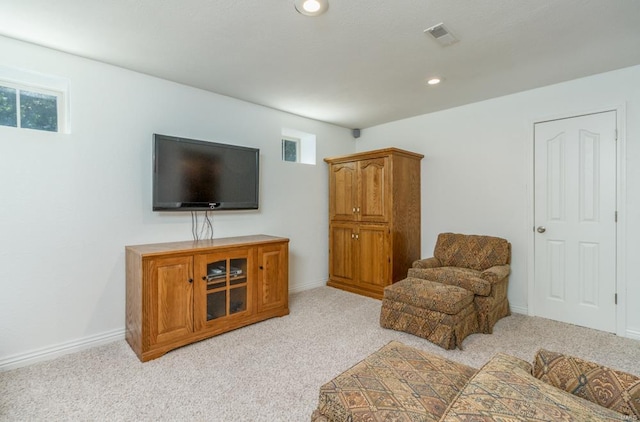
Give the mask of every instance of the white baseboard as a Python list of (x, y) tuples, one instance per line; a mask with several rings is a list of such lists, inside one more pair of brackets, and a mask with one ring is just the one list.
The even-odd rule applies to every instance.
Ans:
[(53, 359), (60, 356), (91, 348), (116, 341), (124, 340), (125, 336), (125, 328), (121, 328), (90, 336), (76, 340), (28, 352), (15, 355), (0, 359), (0, 372), (30, 365), (35, 363)]
[(640, 340), (640, 332), (632, 330), (626, 330), (626, 337), (632, 339), (636, 340)]
[(519, 306), (515, 306), (511, 304), (510, 303), (510, 308), (511, 312), (526, 315), (528, 315), (528, 309), (527, 307)]
[(314, 288), (326, 286), (327, 280), (325, 279), (321, 279), (323, 280), (319, 280), (303, 283), (296, 283), (295, 287), (289, 289), (289, 293), (292, 294), (301, 292), (307, 290), (314, 289)]

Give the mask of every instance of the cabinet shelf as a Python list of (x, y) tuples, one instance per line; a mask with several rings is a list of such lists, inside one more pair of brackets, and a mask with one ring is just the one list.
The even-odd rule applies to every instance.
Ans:
[(206, 286), (207, 291), (215, 290), (229, 286), (233, 287), (246, 284), (247, 282), (247, 276), (239, 276), (237, 277), (229, 278), (229, 284), (227, 284), (227, 278), (222, 278), (216, 279), (212, 281), (207, 281)]

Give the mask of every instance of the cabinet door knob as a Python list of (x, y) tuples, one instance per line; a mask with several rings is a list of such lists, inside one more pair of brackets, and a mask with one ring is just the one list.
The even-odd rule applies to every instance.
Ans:
[(202, 280), (205, 281), (207, 280), (207, 277), (206, 276), (202, 276)]
[(189, 283), (193, 283), (193, 278), (189, 278), (188, 282), (189, 280)]
[(263, 270), (263, 266), (259, 266), (259, 269), (262, 270)]

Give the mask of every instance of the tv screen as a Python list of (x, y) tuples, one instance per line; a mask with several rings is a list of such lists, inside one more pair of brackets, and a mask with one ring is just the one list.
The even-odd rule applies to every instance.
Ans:
[(153, 211), (180, 211), (257, 209), (259, 202), (259, 149), (154, 134), (153, 159)]

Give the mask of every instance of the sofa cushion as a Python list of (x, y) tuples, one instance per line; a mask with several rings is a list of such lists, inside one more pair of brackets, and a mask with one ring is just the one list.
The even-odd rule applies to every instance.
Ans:
[(459, 287), (448, 285), (425, 279), (411, 278), (407, 278), (384, 288), (384, 299), (408, 304), (418, 308), (432, 310), (451, 315), (456, 314), (473, 302), (474, 296), (472, 292)]
[(509, 264), (510, 258), (510, 243), (505, 239), (490, 236), (470, 235), (451, 233), (441, 233), (438, 237), (434, 251), (434, 256), (440, 261), (443, 266), (464, 267), (482, 271), (493, 266)]
[(558, 388), (623, 414), (632, 416), (636, 419), (640, 418), (640, 378), (630, 374), (615, 370), (575, 357), (540, 349), (534, 359), (534, 376)]
[(441, 420), (447, 422), (474, 421), (488, 422), (493, 421), (573, 421), (577, 422), (606, 421), (629, 421), (628, 417), (619, 413), (582, 399), (548, 384), (532, 376), (530, 372), (531, 367), (527, 362), (508, 355), (498, 354), (487, 363), (476, 373), (449, 407)]
[(485, 296), (490, 295), (492, 283), (480, 277), (481, 272), (467, 268), (451, 267), (440, 267), (436, 268), (409, 268), (408, 273), (408, 277), (412, 277), (435, 281), (445, 284), (460, 287), (481, 296)]
[(314, 413), (314, 421), (366, 421), (370, 422), (387, 421), (407, 422), (416, 421), (433, 422), (438, 421), (449, 404), (476, 371), (474, 368), (392, 341), (354, 366), (321, 387), (318, 410)]

